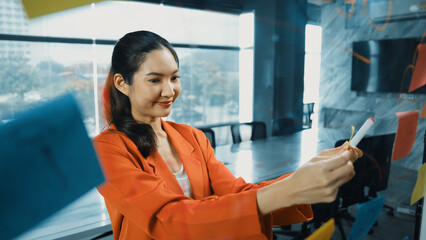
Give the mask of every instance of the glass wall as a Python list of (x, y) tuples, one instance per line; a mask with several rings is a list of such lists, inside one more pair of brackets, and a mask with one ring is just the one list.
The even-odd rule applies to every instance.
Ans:
[(68, 10), (28, 20), (19, 0), (6, 0), (0, 2), (0, 76), (0, 121), (12, 120), (16, 113), (37, 105), (64, 93), (72, 93), (77, 98), (90, 136), (94, 136), (106, 126), (100, 110), (103, 86), (110, 67), (110, 60), (114, 42), (127, 32), (139, 30), (150, 30), (160, 34), (171, 42), (175, 47), (180, 59), (180, 72), (183, 89), (168, 120), (199, 126), (201, 125), (235, 121), (239, 120), (239, 66), (240, 59), (239, 34), (239, 15), (163, 6), (138, 2), (108, 1)]

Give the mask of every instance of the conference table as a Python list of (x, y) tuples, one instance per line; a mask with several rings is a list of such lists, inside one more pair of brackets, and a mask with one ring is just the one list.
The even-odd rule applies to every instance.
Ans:
[(215, 155), (218, 160), (222, 161), (235, 176), (244, 178), (246, 182), (258, 183), (259, 182), (276, 178), (284, 174), (294, 171), (301, 165), (308, 161), (320, 151), (327, 146), (323, 141), (318, 140), (317, 131), (310, 129), (282, 136), (276, 136), (254, 141), (244, 141), (234, 144), (218, 146), (215, 149)]
[[(248, 141), (244, 141), (240, 143), (218, 146), (214, 149), (216, 158), (224, 163), (236, 177), (240, 177), (244, 178), (246, 182), (251, 182), (255, 183), (276, 178), (282, 175), (293, 171), (310, 159), (320, 151), (325, 148), (331, 147), (325, 142), (318, 140), (317, 130), (310, 129), (283, 136), (270, 137), (262, 140)], [(52, 216), (30, 230), (18, 237), (17, 240), (38, 239), (38, 240), (49, 239), (92, 239), (111, 230), (111, 225), (107, 210), (102, 197), (94, 188), (92, 190)]]

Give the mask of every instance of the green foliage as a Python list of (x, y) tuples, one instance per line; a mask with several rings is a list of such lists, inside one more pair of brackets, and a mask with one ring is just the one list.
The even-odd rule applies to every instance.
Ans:
[(36, 71), (30, 66), (28, 59), (21, 55), (12, 55), (5, 58), (0, 58), (0, 95), (3, 95), (16, 93), (21, 95), (26, 92), (35, 90), (41, 87), (41, 82), (37, 75)]

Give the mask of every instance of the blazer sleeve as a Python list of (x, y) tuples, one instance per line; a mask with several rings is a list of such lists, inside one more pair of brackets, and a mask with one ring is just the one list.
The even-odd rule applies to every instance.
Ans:
[[(241, 180), (232, 181), (226, 172), (227, 182), (222, 186), (213, 186), (224, 193), (225, 185), (235, 185), (233, 189), (226, 194), (214, 195), (198, 200), (193, 199), (173, 192), (168, 189), (163, 179), (147, 171), (142, 170), (136, 163), (135, 154), (129, 150), (129, 146), (125, 142), (124, 137), (119, 134), (112, 134), (108, 137), (95, 138), (94, 143), (107, 181), (97, 189), (103, 195), (108, 204), (130, 221), (141, 229), (150, 237), (154, 239), (224, 239), (231, 238), (248, 239), (252, 238), (259, 239), (265, 239), (258, 214), (255, 190), (249, 190), (250, 186), (244, 187)], [(213, 178), (220, 175), (219, 170), (223, 173), (224, 169), (216, 169)], [(148, 169), (147, 163), (143, 162), (141, 167)], [(221, 180), (214, 179), (215, 185)], [(237, 191), (241, 188), (247, 191)]]
[[(201, 131), (200, 131), (195, 134), (200, 146), (203, 150), (208, 167), (211, 184), (214, 193), (220, 196), (250, 190), (255, 190), (271, 184), (287, 177), (293, 173), (289, 173), (273, 180), (265, 181), (255, 184), (245, 182), (241, 177), (236, 179), (234, 176), (224, 164), (216, 159), (213, 149), (207, 139)], [(300, 205), (296, 205), (278, 210), (273, 213), (272, 214), (273, 225), (288, 225), (307, 221), (312, 219), (313, 217), (312, 209), (310, 204), (304, 204)]]

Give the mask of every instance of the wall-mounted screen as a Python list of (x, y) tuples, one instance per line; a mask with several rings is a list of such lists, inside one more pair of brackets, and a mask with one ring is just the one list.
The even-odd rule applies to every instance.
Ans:
[[(408, 93), (410, 83), (413, 69), (406, 70), (407, 66), (413, 63), (413, 59), (416, 48), (420, 41), (418, 38), (408, 38), (404, 39), (374, 40), (353, 42), (353, 52), (351, 90), (363, 92), (383, 92)], [(426, 85), (412, 92), (414, 93), (426, 94)]]

